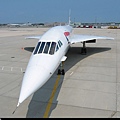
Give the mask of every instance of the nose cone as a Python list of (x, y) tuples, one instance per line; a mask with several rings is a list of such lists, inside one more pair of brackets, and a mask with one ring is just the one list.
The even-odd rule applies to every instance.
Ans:
[(30, 66), (28, 67), (27, 68), (27, 69), (23, 79), (21, 90), (18, 104), (18, 107), (20, 103), (21, 103), (32, 94), (35, 92), (41, 87), (45, 84), (50, 77), (51, 75), (49, 71), (47, 70), (42, 66)]

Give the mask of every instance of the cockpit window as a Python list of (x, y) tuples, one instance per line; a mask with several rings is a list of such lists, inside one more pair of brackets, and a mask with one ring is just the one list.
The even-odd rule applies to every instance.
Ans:
[(34, 52), (34, 54), (37, 54), (38, 50), (40, 46), (41, 42), (39, 42)]
[(57, 42), (39, 42), (34, 51), (34, 55), (39, 54), (43, 54), (41, 53), (53, 55), (55, 52), (56, 51), (60, 50), (59, 49), (59, 46), (55, 43)]
[(50, 46), (51, 43), (49, 42), (47, 42), (44, 50), (44, 53), (47, 54), (49, 50)]
[(45, 45), (45, 42), (42, 42), (41, 46), (39, 50), (38, 54), (42, 53), (43, 50)]
[(56, 49), (56, 53), (59, 49), (59, 46), (57, 44)]
[(51, 47), (49, 53), (51, 55), (53, 55), (55, 51), (56, 45), (56, 43), (54, 42), (52, 42)]
[(60, 48), (63, 44), (60, 40), (59, 40), (58, 43)]

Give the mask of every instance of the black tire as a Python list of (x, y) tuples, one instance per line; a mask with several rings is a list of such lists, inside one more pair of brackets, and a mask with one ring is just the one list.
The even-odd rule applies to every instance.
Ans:
[(58, 71), (58, 75), (61, 75), (61, 70), (59, 69)]
[(63, 69), (62, 71), (62, 75), (65, 75), (65, 70)]

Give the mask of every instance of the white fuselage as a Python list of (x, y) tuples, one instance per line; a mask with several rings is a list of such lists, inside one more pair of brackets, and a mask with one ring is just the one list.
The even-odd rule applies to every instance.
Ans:
[[(43, 35), (38, 42), (38, 43), (35, 49), (32, 54), (29, 62), (23, 79), (20, 95), (17, 107), (27, 98), (32, 94), (35, 92), (45, 84), (54, 73), (60, 64), (61, 62), (66, 60), (65, 54), (66, 54), (71, 43), (72, 44), (83, 42), (83, 49), (85, 53), (85, 42), (87, 41), (91, 41), (99, 39), (103, 39), (114, 40), (114, 38), (108, 37), (95, 36), (87, 35), (71, 35), (72, 31), (72, 27), (68, 25), (69, 26), (62, 26), (54, 27), (52, 28)], [(33, 38), (39, 38), (37, 37), (30, 37)]]
[(18, 107), (20, 103), (21, 103), (28, 97), (35, 92), (45, 84), (54, 73), (60, 64), (63, 57), (64, 57), (68, 50), (69, 46), (69, 40), (70, 34), (72, 31), (72, 27), (68, 26), (59, 26), (57, 27), (52, 28), (43, 35), (39, 41), (35, 49), (32, 54), (29, 62), (23, 79), (22, 86), (20, 94), (19, 102), (18, 103)]

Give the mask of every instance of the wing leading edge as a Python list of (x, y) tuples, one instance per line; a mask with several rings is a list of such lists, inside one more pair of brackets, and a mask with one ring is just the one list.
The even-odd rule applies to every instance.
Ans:
[(73, 35), (70, 39), (70, 43), (73, 44), (77, 43), (82, 42), (90, 41), (100, 39), (113, 40), (114, 40), (114, 38), (108, 37), (97, 36), (85, 35)]

